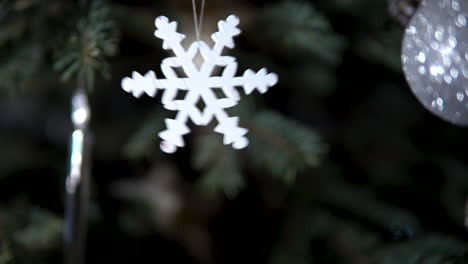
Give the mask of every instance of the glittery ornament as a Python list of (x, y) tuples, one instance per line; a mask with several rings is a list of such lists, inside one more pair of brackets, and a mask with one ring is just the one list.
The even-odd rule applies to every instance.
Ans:
[(468, 2), (464, 0), (424, 0), (407, 26), (403, 42), (402, 55), (403, 68), (408, 82), (413, 92), (421, 103), (434, 114), (452, 123), (462, 125), (468, 125), (468, 33), (467, 26)]

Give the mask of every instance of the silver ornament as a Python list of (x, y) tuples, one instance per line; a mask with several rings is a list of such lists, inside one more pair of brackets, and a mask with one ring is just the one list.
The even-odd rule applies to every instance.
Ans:
[(406, 78), (414, 94), (425, 107), (437, 116), (452, 123), (462, 125), (468, 125), (468, 33), (467, 28), (468, 2), (464, 0), (424, 0), (408, 25), (404, 37), (402, 51), (402, 62)]

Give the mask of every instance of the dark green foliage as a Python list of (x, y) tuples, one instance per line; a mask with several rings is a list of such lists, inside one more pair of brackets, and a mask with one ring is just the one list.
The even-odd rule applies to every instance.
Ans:
[(334, 208), (346, 211), (357, 217), (367, 221), (388, 234), (394, 239), (411, 238), (419, 234), (422, 229), (418, 219), (406, 210), (388, 205), (376, 199), (376, 194), (369, 190), (364, 188), (358, 188), (354, 186), (336, 182), (326, 187), (322, 187), (320, 194), (320, 198), (324, 203)]
[(146, 120), (143, 124), (141, 128), (137, 129), (136, 131), (128, 141), (127, 145), (125, 146), (124, 151), (125, 156), (129, 159), (135, 160), (154, 157), (153, 155), (158, 146), (154, 143), (157, 138), (157, 131), (161, 131), (164, 127), (164, 114), (157, 114)]
[(256, 167), (265, 169), (274, 176), (289, 182), (293, 182), (297, 174), (308, 167), (314, 167), (318, 165), (322, 155), (326, 153), (326, 147), (321, 141), (320, 137), (313, 131), (294, 121), (274, 112), (259, 112), (248, 124), (248, 128), (251, 129), (253, 138), (251, 145), (247, 150), (249, 154), (249, 159)]
[[(338, 64), (341, 58), (341, 53), (345, 45), (345, 39), (334, 32), (328, 20), (310, 4), (304, 1), (285, 1), (268, 8), (262, 17), (264, 25), (269, 25), (264, 34), (273, 45), (272, 47), (285, 51), (281, 54), (286, 57), (299, 58), (311, 60), (318, 58), (327, 63), (333, 65)], [(304, 57), (304, 55), (310, 55), (313, 57)]]
[(39, 250), (50, 249), (54, 245), (58, 245), (62, 238), (62, 233), (63, 221), (54, 215), (38, 208), (32, 208), (28, 217), (26, 226), (12, 234), (12, 240), (16, 243), (29, 250)]
[[(290, 263), (289, 261), (296, 263), (365, 263), (386, 264), (395, 263), (404, 264), (427, 263), (464, 263), (465, 246), (460, 240), (440, 234), (430, 233), (421, 235), (414, 239), (390, 239), (375, 232), (370, 225), (363, 225), (354, 221), (344, 220), (324, 209), (309, 211), (307, 215), (298, 213), (306, 208), (294, 208), (285, 224), (285, 228), (283, 236), (272, 256), (270, 263), (275, 264)], [(325, 250), (329, 255), (323, 254)], [(390, 219), (393, 215), (387, 215)]]
[[(37, 79), (43, 82), (51, 75), (50, 66), (51, 57), (54, 52), (55, 58), (54, 68), (62, 72), (62, 79), (67, 80), (76, 75), (85, 82), (89, 89), (93, 87), (96, 72), (109, 77), (110, 69), (104, 58), (116, 54), (117, 44), (117, 31), (115, 25), (110, 16), (110, 10), (103, 1), (93, 1), (88, 15), (78, 16), (80, 12), (76, 12), (80, 8), (76, 5), (68, 5), (65, 1), (49, 0), (43, 1), (33, 0), (11, 1), (6, 0), (2, 3), (2, 10), (0, 14), (0, 24), (2, 28), (0, 35), (0, 52), (5, 55), (0, 60), (0, 76), (3, 80), (1, 86), (5, 90), (38, 87)], [(60, 38), (67, 39), (62, 45)], [(67, 23), (61, 20), (67, 16)]]
[(392, 70), (399, 73), (401, 72), (400, 49), (400, 45), (402, 38), (403, 33), (401, 28), (394, 27), (390, 30), (386, 30), (382, 32), (377, 32), (376, 35), (363, 37), (361, 41), (357, 43), (356, 47), (357, 53), (375, 63), (384, 65), (388, 67)]
[[(44, 44), (40, 42), (39, 32), (34, 32), (39, 28), (34, 22), (43, 21), (44, 12), (47, 7), (42, 5), (39, 1), (15, 1), (3, 0), (0, 4), (0, 25), (2, 28), (0, 35), (0, 54), (2, 54), (0, 61), (0, 77), (2, 81), (0, 85), (0, 90), (5, 91), (22, 90), (29, 87), (31, 79), (38, 76), (37, 75), (44, 62), (44, 56), (47, 49)], [(29, 22), (24, 18), (29, 16), (32, 18)]]
[(50, 259), (53, 254), (56, 254), (61, 245), (63, 223), (62, 219), (49, 211), (35, 206), (32, 206), (30, 202), (21, 197), (16, 200), (11, 202), (11, 207), (0, 206), (0, 218), (2, 228), (0, 234), (1, 238), (0, 247), (0, 263), (25, 263), (34, 259), (34, 263), (47, 263), (47, 259)]
[(12, 259), (12, 257), (8, 242), (4, 241), (0, 241), (0, 263), (2, 264), (6, 264), (11, 263)]
[(240, 125), (248, 129), (249, 148), (238, 151), (224, 145), (222, 136), (213, 132), (215, 121), (206, 127), (190, 126), (192, 132), (184, 138), (187, 145), (172, 156), (160, 152), (158, 133), (165, 128), (164, 118), (173, 118), (176, 113), (164, 110), (160, 102), (161, 90), (155, 98), (142, 97), (137, 100), (120, 89), (120, 80), (135, 70), (142, 73), (153, 69), (161, 79), (160, 61), (171, 54), (161, 48), (162, 41), (153, 37), (155, 16), (166, 15), (176, 22), (189, 41), (194, 39), (191, 1), (61, 0), (0, 0), (0, 90), (9, 95), (0, 97), (0, 264), (62, 263), (63, 184), (68, 164), (70, 91), (62, 88), (82, 85), (88, 88), (92, 111), (90, 129), (93, 139), (93, 181), (87, 263), (133, 263), (164, 262), (209, 264), (254, 263), (287, 264), (462, 264), (468, 261), (465, 211), (468, 191), (466, 130), (446, 124), (425, 112), (408, 90), (400, 65), (400, 40), (404, 29), (389, 16), (387, 1), (365, 0), (238, 0), (208, 1), (202, 38), (210, 44), (209, 33), (226, 14), (235, 13), (240, 17), (242, 33), (236, 40), (236, 48), (226, 53), (238, 59), (240, 75), (247, 67), (256, 70), (265, 67), (279, 74), (279, 83), (265, 94), (242, 95), (241, 103), (228, 111), (231, 116), (240, 116)]
[(85, 80), (86, 87), (90, 89), (94, 87), (96, 73), (101, 73), (106, 79), (110, 77), (110, 69), (108, 64), (105, 60), (106, 57), (115, 55), (117, 48), (117, 32), (116, 27), (111, 17), (109, 8), (101, 1), (93, 1), (89, 9), (89, 14), (84, 18), (80, 18), (76, 23), (76, 28), (68, 38), (68, 41), (61, 47), (54, 65), (55, 69), (62, 72), (62, 79), (66, 81), (75, 76), (81, 80)]
[[(243, 164), (250, 164), (262, 171), (266, 170), (271, 175), (288, 183), (293, 183), (297, 174), (307, 168), (316, 167), (320, 162), (321, 157), (325, 155), (327, 148), (318, 135), (312, 130), (275, 112), (262, 112), (256, 113), (252, 108), (251, 101), (246, 98), (246, 102), (240, 104), (232, 113), (241, 115), (246, 121), (244, 125), (249, 129), (249, 136), (251, 143), (248, 149), (239, 153), (227, 148), (222, 143), (222, 137), (212, 133), (212, 127), (201, 129), (194, 140), (192, 166), (193, 168), (202, 172), (199, 180), (201, 188), (209, 193), (217, 193), (221, 191), (229, 197), (234, 198), (244, 186)], [(164, 123), (162, 115), (157, 114), (152, 118), (148, 119), (140, 129), (133, 135), (124, 151), (130, 159), (154, 157), (154, 153), (157, 148), (157, 131), (162, 131)]]
[(226, 149), (220, 142), (218, 136), (213, 136), (208, 135), (204, 136), (200, 136), (194, 151), (193, 167), (203, 171), (201, 176), (200, 185), (203, 191), (212, 194), (223, 192), (228, 198), (235, 198), (244, 186), (245, 182), (244, 176), (242, 173), (242, 167), (239, 161), (238, 153), (230, 149)]
[(44, 149), (37, 146), (32, 146), (24, 143), (19, 139), (10, 139), (9, 141), (0, 139), (0, 143), (3, 151), (0, 155), (0, 171), (4, 172), (0, 174), (0, 178), (9, 176), (20, 168), (40, 168), (45, 166), (51, 162), (56, 158), (54, 154)]
[(460, 252), (462, 252), (464, 247), (463, 244), (455, 239), (438, 234), (429, 234), (421, 238), (401, 243), (395, 243), (385, 246), (373, 254), (374, 255), (375, 263), (383, 264), (400, 263), (404, 264), (419, 263), (456, 263), (454, 257), (458, 256)]
[(27, 44), (22, 46), (15, 49), (10, 55), (5, 57), (0, 63), (0, 78), (2, 81), (2, 85), (4, 89), (11, 90), (18, 87), (27, 87), (31, 82), (36, 73), (40, 66), (43, 60), (42, 53), (43, 55), (42, 47), (33, 44), (28, 46)]

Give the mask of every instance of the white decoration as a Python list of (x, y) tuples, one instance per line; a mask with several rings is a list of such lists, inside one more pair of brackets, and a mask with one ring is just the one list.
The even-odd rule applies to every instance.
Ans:
[(468, 6), (468, 0), (423, 0), (407, 27), (404, 37), (402, 49), (402, 63), (406, 78), (412, 91), (416, 97), (430, 112), (439, 117), (454, 124), (468, 126), (468, 30), (467, 26)]
[[(235, 106), (241, 98), (235, 87), (242, 86), (247, 95), (256, 89), (264, 94), (269, 88), (277, 83), (279, 77), (274, 73), (267, 73), (265, 67), (256, 73), (249, 69), (242, 76), (236, 77), (237, 63), (234, 57), (221, 55), (225, 47), (234, 48), (233, 37), (241, 33), (237, 27), (239, 20), (236, 16), (232, 15), (218, 23), (219, 31), (211, 35), (215, 44), (212, 49), (204, 41), (194, 41), (186, 51), (181, 43), (185, 36), (176, 31), (177, 22), (171, 22), (164, 16), (157, 17), (155, 22), (157, 29), (154, 35), (163, 40), (163, 48), (174, 52), (175, 56), (164, 59), (161, 64), (161, 69), (167, 79), (157, 79), (156, 74), (151, 70), (143, 76), (136, 72), (132, 73), (132, 78), (127, 77), (122, 80), (122, 89), (138, 98), (145, 93), (153, 98), (156, 94), (158, 89), (165, 90), (161, 100), (165, 108), (169, 110), (178, 111), (175, 119), (166, 119), (167, 130), (163, 131), (158, 135), (162, 138), (161, 149), (167, 153), (174, 153), (178, 147), (185, 147), (183, 136), (191, 131), (186, 124), (189, 118), (197, 125), (208, 125), (215, 116), (218, 122), (215, 131), (224, 135), (224, 145), (231, 144), (236, 149), (245, 148), (248, 144), (248, 140), (245, 136), (249, 130), (238, 126), (239, 117), (230, 117), (224, 109)], [(220, 99), (216, 98), (213, 88), (220, 88), (227, 98)], [(200, 68), (196, 67), (194, 60), (198, 53), (203, 57), (204, 61)], [(173, 67), (181, 67), (188, 78), (179, 78)], [(211, 76), (216, 66), (225, 67), (221, 76)], [(187, 91), (186, 97), (182, 100), (175, 100), (178, 91)], [(196, 105), (200, 99), (207, 106), (201, 112)]]

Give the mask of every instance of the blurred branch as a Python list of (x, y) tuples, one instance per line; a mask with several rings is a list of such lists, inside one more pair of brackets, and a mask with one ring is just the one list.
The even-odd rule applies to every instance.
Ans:
[(93, 89), (95, 80), (96, 73), (99, 73), (106, 78), (109, 78), (110, 72), (109, 64), (106, 62), (105, 58), (116, 54), (117, 50), (117, 41), (118, 31), (114, 22), (111, 16), (111, 9), (101, 0), (96, 0), (91, 3), (89, 11), (86, 18), (80, 18), (76, 23), (76, 28), (68, 38), (68, 40), (57, 54), (54, 68), (62, 73), (62, 79), (66, 81), (75, 76), (79, 79), (85, 80), (87, 89)]
[(322, 186), (320, 190), (319, 199), (326, 205), (341, 211), (346, 211), (359, 218), (369, 226), (374, 226), (391, 236), (391, 238), (396, 240), (413, 237), (421, 232), (422, 228), (419, 220), (410, 213), (403, 209), (392, 206), (378, 200), (372, 191), (336, 181), (332, 181), (326, 186)]
[(143, 121), (141, 127), (138, 128), (135, 133), (133, 133), (125, 145), (123, 151), (125, 157), (132, 160), (140, 160), (145, 158), (149, 158), (154, 159), (155, 152), (159, 152), (157, 142), (157, 131), (162, 131), (164, 127), (164, 120), (165, 116), (164, 112), (159, 111)]
[(5, 241), (0, 240), (0, 264), (6, 264), (11, 263), (11, 262), (13, 259), (12, 253), (11, 252), (9, 243)]
[(326, 146), (315, 132), (297, 122), (288, 119), (274, 112), (260, 112), (254, 116), (252, 120), (247, 123), (247, 127), (252, 130), (252, 137), (251, 144), (247, 150), (250, 157), (252, 157), (248, 160), (260, 168), (266, 168), (271, 174), (288, 182), (294, 180), (297, 173), (308, 167), (314, 167), (318, 165), (320, 158), (327, 150)]
[(226, 148), (216, 136), (218, 135), (208, 134), (197, 137), (192, 162), (193, 167), (202, 171), (200, 178), (199, 185), (204, 192), (210, 195), (214, 195), (223, 192), (225, 196), (232, 199), (236, 197), (245, 184), (241, 164), (239, 161), (238, 153), (234, 150)]
[[(451, 257), (457, 257), (464, 247), (463, 243), (462, 243), (456, 239), (446, 236), (437, 234), (429, 234), (422, 237), (396, 244), (389, 244), (376, 251), (373, 255), (373, 263), (385, 264), (390, 263), (411, 263), (410, 259), (417, 263), (458, 263), (454, 261), (450, 261)], [(463, 256), (459, 259), (463, 262)]]
[(261, 20), (262, 27), (266, 27), (265, 37), (273, 50), (279, 49), (283, 51), (280, 55), (288, 59), (298, 60), (311, 59), (310, 56), (320, 59), (324, 64), (333, 65), (338, 65), (342, 57), (342, 53), (346, 45), (346, 40), (341, 36), (334, 32), (332, 27), (328, 20), (310, 3), (301, 1), (291, 1), (287, 0), (270, 6), (262, 16)]

